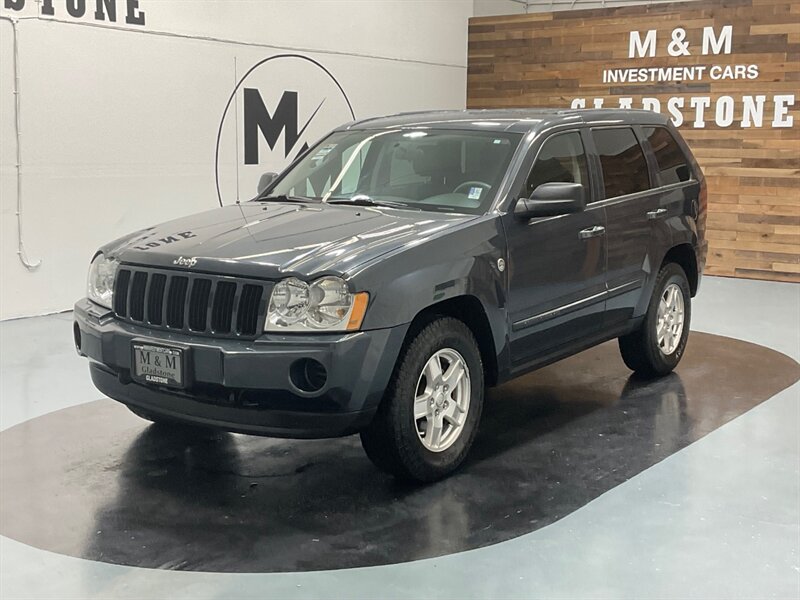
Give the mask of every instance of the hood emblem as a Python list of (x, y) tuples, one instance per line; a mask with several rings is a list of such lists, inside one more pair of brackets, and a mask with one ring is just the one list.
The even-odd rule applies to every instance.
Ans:
[(174, 265), (183, 266), (190, 268), (195, 266), (197, 263), (197, 258), (193, 257), (187, 258), (180, 256), (172, 262)]

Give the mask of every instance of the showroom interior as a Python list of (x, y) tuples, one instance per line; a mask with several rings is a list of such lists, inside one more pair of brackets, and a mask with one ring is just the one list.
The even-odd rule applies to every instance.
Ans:
[[(0, 28), (0, 598), (800, 598), (800, 101), (800, 2), (790, 0), (1, 0)], [(629, 134), (640, 163), (621, 153), (621, 191), (614, 197), (602, 132)], [(548, 160), (566, 174), (539, 180), (532, 174)], [(679, 158), (668, 182), (664, 146)], [(442, 184), (417, 204), (402, 196), (431, 189)]]

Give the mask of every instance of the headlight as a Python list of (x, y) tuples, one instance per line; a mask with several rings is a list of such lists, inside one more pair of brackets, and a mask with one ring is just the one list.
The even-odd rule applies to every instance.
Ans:
[(96, 256), (90, 266), (87, 283), (87, 295), (89, 299), (98, 304), (110, 309), (113, 305), (113, 291), (116, 272), (119, 264), (115, 259), (108, 259), (101, 253)]
[(354, 294), (349, 291), (346, 282), (338, 277), (325, 277), (308, 284), (296, 278), (285, 279), (274, 286), (271, 296), (265, 327), (266, 331), (354, 331), (360, 328), (368, 303), (368, 294), (363, 292)]

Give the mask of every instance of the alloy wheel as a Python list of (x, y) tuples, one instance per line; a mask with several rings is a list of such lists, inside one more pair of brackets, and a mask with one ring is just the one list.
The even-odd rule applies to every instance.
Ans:
[(661, 296), (659, 304), (656, 325), (656, 337), (659, 348), (664, 355), (671, 355), (676, 349), (680, 343), (683, 331), (685, 315), (683, 292), (677, 284), (671, 283), (664, 290)]
[(418, 380), (414, 404), (414, 416), (417, 434), (424, 447), (433, 452), (441, 452), (452, 446), (462, 433), (468, 415), (471, 391), (471, 379), (466, 361), (455, 349), (445, 348), (434, 353), (426, 363)]

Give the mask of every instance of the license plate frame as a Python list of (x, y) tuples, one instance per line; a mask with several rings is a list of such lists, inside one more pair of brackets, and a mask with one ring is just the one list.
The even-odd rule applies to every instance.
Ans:
[(187, 353), (185, 348), (137, 340), (132, 340), (131, 345), (131, 378), (140, 383), (151, 386), (163, 386), (173, 388), (182, 389), (187, 386), (187, 370), (186, 361)]

